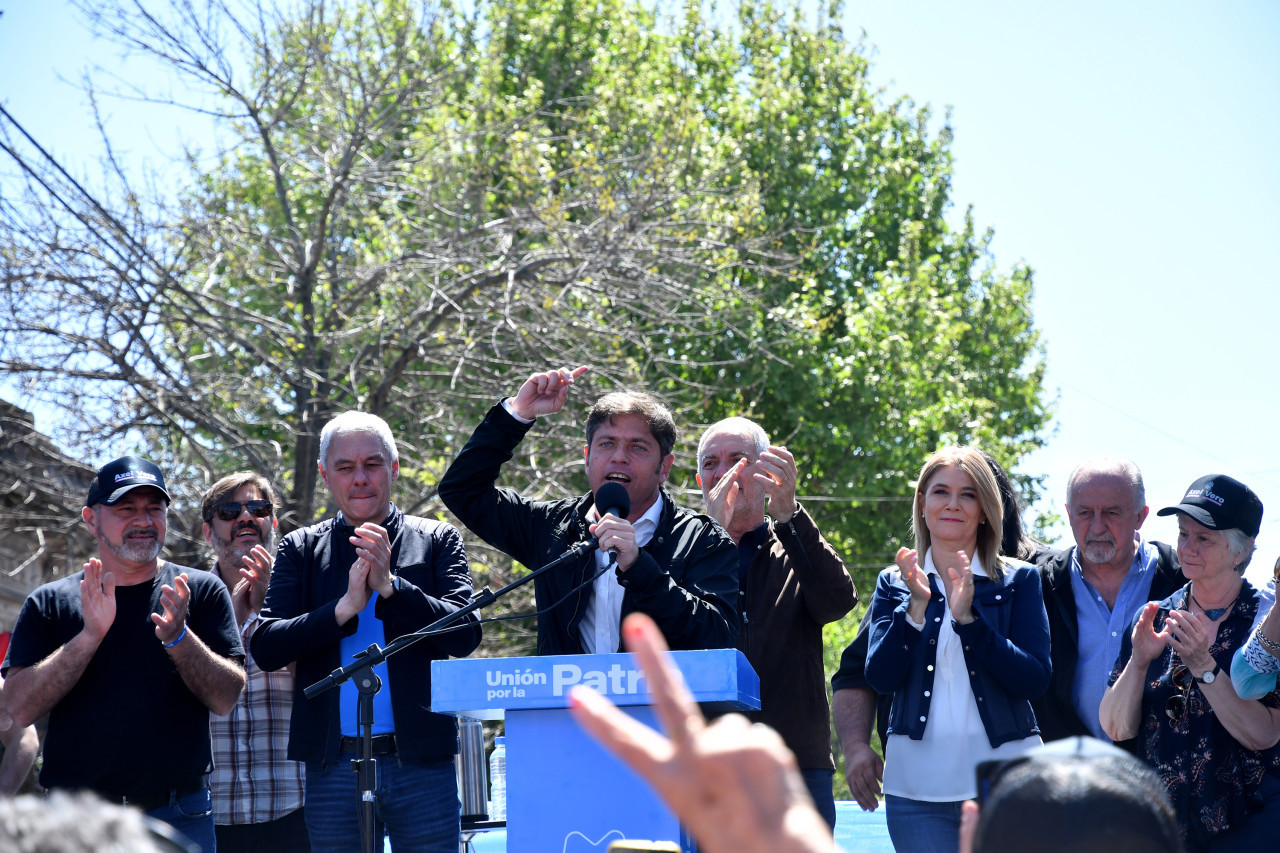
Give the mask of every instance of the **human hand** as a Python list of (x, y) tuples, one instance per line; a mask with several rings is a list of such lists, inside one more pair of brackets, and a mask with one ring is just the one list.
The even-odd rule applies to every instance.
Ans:
[(247, 583), (251, 591), (250, 602), (253, 610), (260, 610), (264, 604), (273, 568), (274, 558), (264, 545), (256, 545), (250, 553), (242, 557), (242, 567), (239, 573), (242, 580)]
[(348, 588), (336, 605), (335, 614), (338, 625), (344, 625), (365, 609), (371, 596), (372, 591), (368, 584), (368, 578), (370, 570), (369, 564), (361, 558), (355, 561), (349, 570), (348, 581)]
[(636, 543), (634, 528), (630, 522), (608, 513), (598, 521), (589, 527), (590, 533), (598, 539), (600, 551), (615, 551), (618, 570), (624, 572), (638, 560), (639, 548)]
[(1171, 633), (1167, 618), (1165, 624), (1159, 632), (1154, 631), (1154, 620), (1159, 608), (1159, 603), (1152, 601), (1145, 604), (1133, 629), (1131, 637), (1132, 649), (1131, 655), (1138, 665), (1144, 667), (1161, 654), (1171, 638)]
[(761, 483), (769, 500), (769, 513), (778, 523), (785, 523), (791, 520), (797, 510), (795, 495), (798, 474), (794, 456), (783, 446), (770, 446), (758, 459), (753, 477)]
[(169, 644), (178, 638), (184, 630), (189, 605), (190, 593), (187, 573), (181, 573), (175, 577), (173, 585), (164, 584), (161, 588), (161, 601), (162, 613), (152, 613), (150, 617), (155, 625), (155, 634), (162, 644)]
[(744, 459), (739, 459), (715, 484), (707, 493), (707, 513), (723, 527), (728, 528), (737, 500), (743, 490), (738, 478), (749, 463)]
[(101, 641), (113, 623), (116, 612), (115, 590), (116, 582), (113, 572), (104, 572), (101, 561), (95, 557), (84, 564), (84, 577), (80, 583), (81, 608), (85, 632), (97, 642)]
[(958, 853), (973, 853), (980, 813), (980, 808), (976, 800), (965, 800), (962, 805), (959, 834)]
[(910, 599), (908, 605), (908, 613), (913, 621), (920, 623), (924, 621), (927, 606), (932, 594), (925, 571), (918, 565), (918, 553), (914, 550), (903, 547), (899, 549), (895, 557), (895, 562), (910, 593)]
[(864, 811), (873, 811), (877, 808), (882, 789), (884, 763), (882, 759), (868, 743), (857, 742), (844, 748), (846, 781), (854, 798)]
[(391, 570), (391, 546), (389, 534), (385, 528), (371, 522), (366, 522), (355, 529), (354, 535), (349, 538), (359, 558), (368, 564), (369, 568), (367, 583), (370, 590), (376, 591), (384, 598), (390, 598), (395, 591), (393, 574)]
[(239, 578), (231, 592), (231, 596), (237, 624), (242, 626), (251, 614), (261, 610), (265, 601), (274, 559), (264, 546), (258, 544), (249, 554), (242, 556), (242, 566), (239, 570)]
[(947, 596), (953, 619), (960, 625), (970, 624), (974, 619), (972, 605), (974, 588), (972, 571), (969, 559), (964, 552), (958, 551), (957, 556), (960, 563), (960, 568), (948, 568), (946, 573), (948, 586)]
[(1176, 651), (1183, 662), (1197, 677), (1214, 668), (1216, 661), (1208, 651), (1210, 643), (1207, 619), (1200, 614), (1184, 610), (1173, 610), (1168, 613), (1165, 624), (1169, 645)]
[(554, 414), (561, 410), (566, 401), (569, 388), (578, 378), (590, 369), (586, 366), (581, 366), (573, 369), (565, 368), (532, 374), (510, 401), (513, 412), (520, 417), (529, 420), (541, 415)]
[(644, 670), (656, 716), (670, 736), (664, 736), (618, 710), (609, 700), (580, 685), (570, 692), (570, 708), (576, 720), (601, 744), (648, 781), (708, 853), (834, 853), (836, 849), (829, 830), (813, 806), (793, 756), (776, 733), (763, 725), (751, 726), (743, 716), (732, 713), (707, 724), (666, 651), (666, 644), (652, 620), (642, 614), (631, 614), (621, 625), (628, 647)]

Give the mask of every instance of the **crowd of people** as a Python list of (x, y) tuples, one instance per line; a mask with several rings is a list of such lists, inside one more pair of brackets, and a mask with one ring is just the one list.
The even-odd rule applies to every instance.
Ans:
[[(1161, 513), (1178, 516), (1176, 549), (1141, 537), (1148, 510), (1141, 474), (1131, 462), (1103, 457), (1083, 461), (1069, 477), (1065, 505), (1075, 545), (1055, 551), (1026, 536), (1013, 486), (995, 458), (973, 447), (942, 447), (923, 460), (912, 503), (913, 540), (880, 575), (860, 627), (826, 693), (821, 630), (854, 610), (859, 595), (844, 564), (795, 493), (803, 462), (747, 417), (730, 417), (702, 431), (695, 464), (703, 505), (683, 508), (666, 489), (679, 430), (669, 409), (647, 392), (613, 392), (594, 402), (585, 424), (586, 495), (539, 501), (499, 485), (503, 467), (538, 421), (559, 414), (587, 367), (539, 372), (492, 408), (440, 480), (439, 496), (463, 527), (532, 570), (588, 541), (594, 545), (535, 579), (538, 654), (613, 653), (630, 647), (645, 668), (664, 735), (638, 724), (589, 691), (575, 690), (572, 709), (587, 729), (649, 780), (708, 850), (830, 851), (835, 814), (830, 726), (833, 718), (852, 795), (865, 810), (883, 807), (897, 851), (1133, 849), (1264, 850), (1280, 830), (1280, 617), (1273, 615), (1274, 583), (1258, 590), (1244, 578), (1264, 511), (1254, 491), (1226, 474), (1201, 478)], [(395, 850), (457, 851), (460, 828), (454, 718), (431, 712), (431, 661), (472, 654), (482, 639), (477, 615), (461, 612), (474, 593), (461, 532), (446, 522), (405, 514), (391, 499), (401, 467), (393, 431), (376, 415), (347, 411), (323, 427), (317, 467), (337, 514), (280, 538), (271, 472), (235, 472), (217, 481), (201, 499), (202, 532), (215, 557), (209, 572), (162, 560), (170, 498), (163, 471), (146, 459), (127, 455), (100, 468), (81, 515), (98, 548), (81, 573), (39, 587), (23, 605), (3, 667), (0, 791), (13, 794), (36, 756), (36, 721), (46, 718), (39, 786), (49, 791), (84, 791), (177, 828), (197, 849), (350, 851), (387, 837)], [(706, 722), (663, 655), (671, 649), (739, 648), (760, 676), (760, 710)], [(460, 623), (382, 660), (371, 659), (355, 678), (310, 696), (307, 689), (362, 653), (456, 613)], [(624, 509), (600, 499), (606, 487), (626, 490)], [(378, 772), (352, 774), (369, 750)]]

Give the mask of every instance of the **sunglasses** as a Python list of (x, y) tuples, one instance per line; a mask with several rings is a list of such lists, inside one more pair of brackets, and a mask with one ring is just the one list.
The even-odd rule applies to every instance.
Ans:
[(1191, 687), (1194, 681), (1188, 668), (1184, 665), (1180, 665), (1172, 672), (1170, 680), (1172, 685), (1182, 692), (1170, 696), (1165, 707), (1165, 711), (1170, 720), (1176, 723), (1180, 721), (1186, 712)]
[(252, 516), (259, 518), (266, 518), (271, 516), (273, 512), (273, 504), (267, 500), (252, 500), (244, 503), (228, 501), (220, 502), (215, 508), (215, 513), (218, 518), (225, 521), (232, 521), (238, 518), (243, 510), (247, 509)]

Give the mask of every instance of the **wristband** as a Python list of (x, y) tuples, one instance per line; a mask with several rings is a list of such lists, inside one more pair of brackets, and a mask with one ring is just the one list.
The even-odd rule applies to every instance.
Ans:
[(183, 631), (171, 642), (167, 643), (162, 643), (163, 648), (167, 649), (171, 649), (177, 646), (184, 638), (187, 632), (187, 627), (184, 623)]

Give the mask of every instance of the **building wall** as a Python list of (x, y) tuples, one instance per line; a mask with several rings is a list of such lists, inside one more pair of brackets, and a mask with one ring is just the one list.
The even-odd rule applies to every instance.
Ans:
[(34, 418), (29, 412), (0, 399), (0, 631), (11, 630), (26, 595), (41, 583), (79, 571), (93, 551), (93, 543), (80, 518), (80, 509), (95, 470), (63, 454), (48, 438), (35, 431)]

